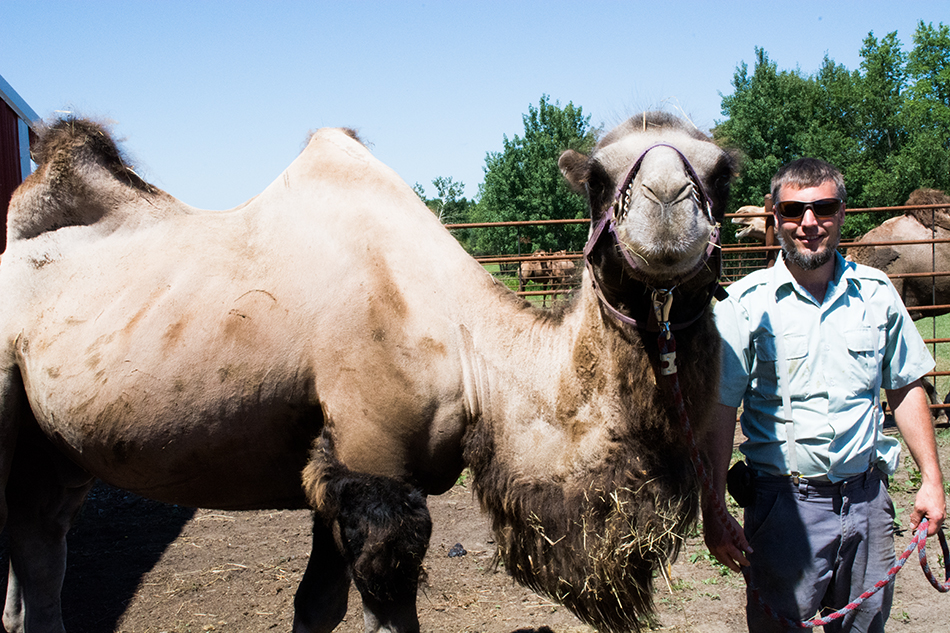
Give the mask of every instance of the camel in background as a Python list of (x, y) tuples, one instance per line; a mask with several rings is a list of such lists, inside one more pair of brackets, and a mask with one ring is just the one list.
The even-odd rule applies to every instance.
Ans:
[[(847, 250), (848, 260), (875, 267), (890, 275), (903, 275), (943, 271), (950, 271), (950, 243), (928, 244), (896, 244), (876, 246), (866, 244), (879, 242), (921, 241), (950, 238), (950, 197), (943, 192), (932, 189), (918, 189), (911, 194), (904, 206), (947, 204), (945, 208), (909, 209), (901, 215), (887, 220), (858, 239)], [(914, 308), (929, 306), (947, 306), (950, 302), (950, 276), (894, 277), (892, 281), (914, 320), (926, 316), (938, 316), (950, 312), (950, 307), (923, 311)]]
[[(552, 302), (556, 301), (557, 295), (567, 293), (576, 269), (574, 261), (568, 258), (566, 249), (549, 254), (544, 250), (538, 250), (531, 255), (531, 259), (527, 259), (521, 262), (519, 269), (519, 292), (524, 292), (529, 281), (532, 281), (540, 286), (543, 291), (551, 290)], [(546, 307), (547, 291), (542, 297), (542, 307)]]

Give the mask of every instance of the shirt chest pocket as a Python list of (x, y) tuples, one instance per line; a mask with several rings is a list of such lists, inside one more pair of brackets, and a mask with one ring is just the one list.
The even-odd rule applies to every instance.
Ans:
[[(759, 392), (764, 397), (769, 398), (780, 399), (778, 378), (779, 374), (778, 353), (775, 336), (769, 333), (758, 336), (754, 339), (755, 359), (751, 388)], [(797, 334), (787, 334), (783, 339), (790, 377), (793, 386), (796, 382), (796, 376), (807, 370), (806, 365), (808, 346), (807, 338), (803, 335)]]
[(876, 351), (879, 344), (877, 329), (865, 326), (846, 330), (843, 337), (848, 353), (846, 371), (849, 378), (849, 388), (853, 394), (859, 394), (875, 387), (879, 370), (877, 366)]

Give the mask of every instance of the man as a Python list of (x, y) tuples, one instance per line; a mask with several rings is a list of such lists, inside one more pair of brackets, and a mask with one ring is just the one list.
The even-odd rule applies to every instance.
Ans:
[[(724, 339), (719, 408), (704, 448), (713, 472), (715, 498), (703, 498), (705, 539), (711, 553), (732, 571), (750, 565), (750, 583), (772, 609), (793, 620), (809, 619), (822, 609), (838, 610), (883, 578), (895, 562), (893, 528), (894, 510), (885, 486), (899, 463), (899, 441), (883, 435), (879, 393), (884, 388), (898, 427), (923, 477), (910, 520), (915, 528), (926, 515), (932, 536), (945, 519), (946, 507), (931, 418), (920, 377), (933, 368), (933, 360), (889, 280), (878, 270), (847, 262), (836, 252), (845, 215), (846, 191), (840, 172), (826, 162), (805, 158), (784, 166), (771, 181), (775, 219), (784, 256), (771, 268), (753, 273), (729, 287), (729, 298), (715, 305), (716, 321)], [(741, 445), (751, 476), (752, 501), (744, 511), (744, 534), (735, 521), (723, 526), (713, 509), (723, 502), (738, 407), (742, 404), (741, 428), (748, 439)], [(825, 627), (825, 631), (883, 631), (893, 596), (892, 583), (848, 616)], [(786, 630), (750, 596), (747, 606), (747, 625), (753, 633)]]

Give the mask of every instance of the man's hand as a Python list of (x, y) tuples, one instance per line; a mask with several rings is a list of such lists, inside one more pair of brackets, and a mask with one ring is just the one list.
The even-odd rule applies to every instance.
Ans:
[[(741, 567), (750, 564), (745, 554), (752, 552), (739, 523), (725, 511), (725, 495), (727, 475), (737, 420), (737, 408), (719, 404), (714, 409), (712, 419), (703, 441), (701, 450), (711, 469), (712, 490), (703, 490), (702, 506), (705, 542), (711, 554), (721, 563), (733, 571), (739, 572)], [(727, 517), (727, 523), (723, 525), (723, 514)]]
[(915, 531), (925, 515), (928, 520), (928, 536), (934, 536), (940, 528), (946, 517), (946, 502), (943, 487), (932, 483), (922, 484), (915, 498), (914, 507), (910, 517), (912, 527)]
[(915, 530), (925, 515), (928, 519), (928, 536), (934, 536), (946, 518), (946, 503), (934, 431), (927, 398), (920, 380), (916, 380), (905, 387), (894, 390), (886, 390), (888, 401), (893, 408), (895, 422), (907, 446), (921, 473), (921, 485), (915, 498), (914, 508), (910, 517), (912, 526)]
[(703, 518), (704, 538), (707, 547), (712, 555), (722, 564), (738, 574), (742, 568), (751, 565), (745, 555), (752, 552), (739, 523), (731, 515), (727, 515), (728, 524), (724, 525), (719, 513), (711, 511), (704, 506)]

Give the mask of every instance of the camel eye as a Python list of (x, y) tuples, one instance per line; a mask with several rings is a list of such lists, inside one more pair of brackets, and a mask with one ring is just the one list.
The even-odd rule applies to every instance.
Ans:
[(593, 208), (598, 208), (607, 202), (605, 199), (612, 192), (611, 183), (608, 175), (604, 169), (600, 164), (595, 162), (591, 165), (586, 184), (588, 196), (590, 203)]

